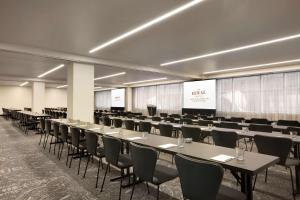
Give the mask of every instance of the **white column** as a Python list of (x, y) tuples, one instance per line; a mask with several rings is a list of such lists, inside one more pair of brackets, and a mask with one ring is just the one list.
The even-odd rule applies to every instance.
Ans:
[(68, 118), (79, 120), (87, 122), (93, 122), (94, 116), (93, 118), (94, 110), (94, 65), (85, 64), (79, 63), (74, 63), (68, 66), (68, 70), (67, 82), (68, 86), (67, 91), (68, 95), (67, 100), (68, 114)]
[(33, 82), (32, 85), (32, 111), (35, 112), (42, 113), (43, 108), (44, 110), (45, 102), (45, 83), (43, 82)]
[(126, 106), (125, 104), (126, 108), (125, 106), (126, 111), (132, 111), (132, 105), (133, 101), (132, 94), (132, 89), (131, 87), (127, 87), (126, 90), (126, 95), (125, 93), (126, 102), (125, 100)]

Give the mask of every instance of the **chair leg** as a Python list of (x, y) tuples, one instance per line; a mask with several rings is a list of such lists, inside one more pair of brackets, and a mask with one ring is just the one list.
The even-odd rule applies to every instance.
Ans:
[(87, 171), (87, 170), (90, 159), (90, 156), (88, 156), (88, 160), (86, 165), (85, 170), (83, 177), (84, 179)]
[(148, 194), (150, 194), (150, 192), (148, 182), (146, 182), (146, 185)]
[(103, 188), (105, 181), (108, 169), (110, 164), (108, 162), (105, 173), (101, 187), (100, 193), (101, 192), (103, 191)]
[(267, 183), (268, 171), (268, 167), (265, 172), (265, 183)]
[(49, 134), (46, 133), (45, 137), (44, 138), (44, 142), (43, 147), (45, 150), (46, 146), (48, 140)]
[(69, 168), (71, 168), (72, 161), (73, 159), (74, 151), (74, 147), (72, 147), (72, 154), (70, 160)]
[(289, 167), (290, 173), (291, 182), (292, 186), (292, 190), (293, 200), (295, 200), (295, 193), (294, 182), (293, 178), (292, 169), (293, 168)]
[(39, 142), (39, 146), (41, 144), (42, 138), (44, 133), (43, 132), (42, 130), (41, 132), (41, 136)]
[(133, 176), (133, 187), (131, 193), (130, 200), (132, 200), (132, 199), (134, 192), (136, 182), (136, 178), (134, 174)]
[(257, 178), (257, 174), (256, 173), (253, 185), (252, 190), (255, 190), (255, 187)]
[[(119, 200), (121, 200), (121, 197), (122, 185), (123, 178), (120, 179), (120, 183), (119, 196)], [(122, 176), (122, 173), (121, 174)]]
[(246, 138), (244, 138), (245, 148), (246, 152), (248, 150)]
[(66, 163), (66, 167), (68, 164), (69, 155), (70, 149), (70, 145), (68, 145), (67, 158)]
[(53, 135), (52, 134), (50, 142), (49, 152), (50, 154), (52, 144), (51, 144), (53, 139)]
[(59, 161), (61, 158), (64, 147), (64, 143), (63, 141), (62, 146), (60, 150), (59, 157)]
[(159, 193), (160, 191), (159, 190), (160, 186), (158, 184), (157, 189), (157, 198), (155, 199), (159, 200)]
[(79, 175), (81, 162), (82, 159), (80, 154), (79, 159), (78, 172), (77, 174)]
[(251, 143), (250, 152), (252, 152), (254, 142), (252, 140)]
[(101, 158), (99, 158), (98, 167), (97, 173), (96, 184), (95, 188), (96, 187), (97, 189), (98, 185), (99, 173), (100, 169), (100, 165), (102, 162), (101, 163)]
[(56, 151), (55, 153), (57, 142), (57, 138), (55, 138), (54, 145), (54, 152), (53, 152), (55, 156)]

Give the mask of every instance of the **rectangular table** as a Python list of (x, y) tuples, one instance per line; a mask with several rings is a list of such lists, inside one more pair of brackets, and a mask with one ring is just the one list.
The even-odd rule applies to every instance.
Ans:
[[(94, 132), (100, 135), (106, 135), (110, 132), (113, 132), (113, 134), (109, 134), (111, 136), (120, 139), (125, 142), (133, 142), (139, 144), (145, 145), (156, 149), (160, 151), (163, 151), (173, 155), (178, 153), (198, 159), (210, 161), (212, 157), (222, 154), (230, 155), (231, 156), (235, 156), (235, 150), (233, 149), (194, 142), (190, 143), (185, 143), (183, 148), (175, 147), (170, 148), (166, 149), (160, 147), (160, 145), (171, 143), (173, 144), (177, 144), (177, 139), (151, 134), (147, 134), (147, 137), (142, 137), (143, 135), (141, 132), (131, 131), (123, 129), (116, 128), (112, 128), (100, 125), (79, 122), (77, 121), (69, 121), (66, 119), (51, 119), (55, 122), (57, 122), (82, 129), (82, 130)], [(252, 180), (253, 176), (262, 171), (275, 164), (279, 161), (278, 157), (271, 156), (257, 153), (249, 152), (245, 152), (245, 161), (240, 161), (233, 159), (227, 162), (219, 162), (224, 168), (229, 169), (241, 174), (241, 191), (247, 195), (247, 199), (249, 200), (253, 199), (252, 186)], [(133, 141), (130, 139), (134, 137), (141, 137), (143, 138), (139, 139)]]

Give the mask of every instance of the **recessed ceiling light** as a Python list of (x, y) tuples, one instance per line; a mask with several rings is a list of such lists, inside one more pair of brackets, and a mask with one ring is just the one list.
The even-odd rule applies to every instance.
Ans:
[(23, 83), (18, 86), (22, 87), (28, 84), (29, 82), (28, 83), (27, 81)]
[(163, 77), (165, 78), (162, 78), (152, 79), (139, 81), (133, 82), (122, 83), (125, 85), (129, 85), (139, 83), (149, 82), (158, 81), (165, 80), (169, 78)]
[(37, 77), (40, 78), (41, 78), (57, 70), (62, 68), (63, 66), (64, 68), (64, 64), (62, 64), (58, 66), (42, 74)]
[(288, 64), (300, 62), (300, 59), (293, 59), (295, 60), (290, 60), (277, 62), (267, 63), (255, 65), (240, 67), (232, 68), (228, 69), (220, 70), (205, 72), (202, 74), (206, 75), (213, 74), (224, 73), (229, 72), (242, 70), (253, 69), (257, 68), (270, 66), (284, 64)]
[(179, 63), (186, 62), (199, 59), (210, 57), (218, 55), (230, 53), (248, 49), (267, 45), (285, 41), (289, 40), (294, 39), (300, 38), (300, 34), (295, 34), (297, 35), (292, 35), (285, 37), (275, 39), (263, 42), (261, 42), (244, 46), (234, 48), (220, 51), (215, 52), (197, 56), (172, 61), (160, 64), (160, 66), (164, 66), (171, 65)]
[(55, 87), (58, 88), (58, 89), (67, 87), (69, 85), (62, 85)]
[(117, 42), (123, 39), (141, 31), (154, 25), (173, 16), (198, 4), (204, 0), (194, 0), (181, 6), (162, 15), (156, 18), (129, 31), (122, 34), (117, 37), (110, 40), (90, 50), (89, 53), (93, 53), (100, 50)]
[(114, 74), (101, 77), (96, 78), (93, 80), (99, 80), (113, 77), (123, 75), (127, 73), (125, 72), (120, 72), (122, 73), (118, 73)]

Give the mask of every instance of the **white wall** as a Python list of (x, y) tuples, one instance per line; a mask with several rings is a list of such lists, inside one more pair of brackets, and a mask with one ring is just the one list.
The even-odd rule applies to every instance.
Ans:
[(9, 108), (9, 107), (13, 108), (24, 109), (24, 107), (31, 107), (32, 105), (32, 88), (30, 87), (9, 86), (0, 86), (0, 112), (2, 115), (2, 108)]
[[(2, 114), (2, 108), (9, 108), (9, 107), (13, 108), (24, 109), (24, 107), (32, 107), (32, 88), (30, 87), (8, 86), (1, 86), (0, 84), (0, 114)], [(67, 93), (66, 89), (46, 88), (45, 91), (45, 107), (67, 107)]]
[(46, 87), (45, 94), (45, 107), (67, 107), (67, 90), (65, 89), (47, 88)]

